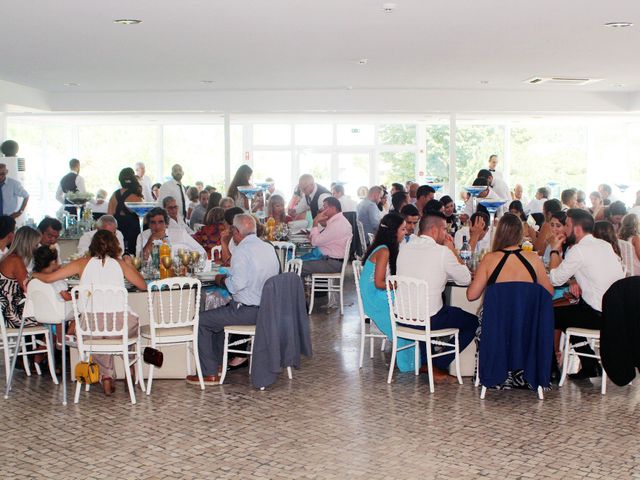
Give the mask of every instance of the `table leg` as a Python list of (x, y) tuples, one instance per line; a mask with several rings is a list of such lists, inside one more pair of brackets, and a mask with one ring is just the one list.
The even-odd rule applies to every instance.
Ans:
[(18, 352), (21, 346), (24, 324), (24, 318), (22, 318), (16, 344), (16, 347), (12, 361), (8, 379), (7, 381), (4, 398), (8, 400), (9, 393), (11, 386), (16, 363), (18, 356)]
[(62, 404), (67, 406), (67, 373), (66, 366), (67, 368), (66, 362), (67, 364), (66, 357), (66, 321), (64, 318), (61, 323), (62, 329), (62, 368), (63, 390), (63, 399)]

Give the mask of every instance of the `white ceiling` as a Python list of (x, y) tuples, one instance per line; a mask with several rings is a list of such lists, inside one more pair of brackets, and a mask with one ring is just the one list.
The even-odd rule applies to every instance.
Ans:
[[(640, 62), (636, 61), (640, 45), (640, 3), (636, 0), (396, 0), (397, 10), (391, 15), (382, 13), (383, 0), (110, 0), (106, 2), (79, 0), (49, 1), (36, 0), (2, 0), (0, 39), (0, 79), (51, 92), (120, 92), (300, 89), (430, 89), (476, 89), (540, 91), (553, 88), (588, 92), (640, 90)], [(522, 81), (534, 75), (587, 76), (605, 79), (601, 82), (583, 87), (526, 86)], [(635, 21), (637, 26), (625, 29), (605, 28), (605, 21)], [(115, 18), (139, 18), (144, 22), (136, 27), (113, 24)], [(367, 66), (358, 66), (357, 59), (368, 58)], [(200, 82), (205, 79), (216, 81), (211, 87)], [(64, 87), (67, 82), (79, 83), (80, 87)]]

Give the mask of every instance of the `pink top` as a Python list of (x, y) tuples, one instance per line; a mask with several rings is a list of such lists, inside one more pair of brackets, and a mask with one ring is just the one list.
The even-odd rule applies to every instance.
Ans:
[(311, 243), (314, 247), (318, 247), (325, 256), (336, 259), (343, 259), (347, 242), (352, 236), (352, 226), (341, 212), (328, 219), (326, 227), (321, 232), (317, 226), (312, 228), (310, 234)]

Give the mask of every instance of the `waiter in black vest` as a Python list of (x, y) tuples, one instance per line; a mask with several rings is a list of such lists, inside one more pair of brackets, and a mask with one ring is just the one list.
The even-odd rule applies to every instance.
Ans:
[(325, 198), (331, 197), (331, 192), (324, 187), (315, 183), (313, 176), (309, 174), (303, 174), (299, 180), (298, 189), (300, 199), (291, 213), (293, 217), (310, 210), (313, 219), (316, 217), (323, 206), (323, 202)]
[(65, 205), (65, 210), (71, 213), (76, 213), (76, 207), (70, 202), (66, 200), (66, 194), (70, 192), (75, 193), (86, 193), (85, 180), (79, 175), (80, 169), (80, 161), (74, 158), (69, 161), (70, 172), (63, 177), (60, 182), (56, 194), (56, 199), (61, 203)]

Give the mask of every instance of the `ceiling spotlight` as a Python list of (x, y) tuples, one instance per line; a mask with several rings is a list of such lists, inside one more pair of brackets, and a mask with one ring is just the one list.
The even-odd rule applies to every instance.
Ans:
[(489, 81), (487, 80), (482, 80), (481, 79), (480, 84), (485, 85), (489, 84)]
[(70, 82), (66, 83), (64, 83), (64, 86), (69, 87), (78, 87), (79, 85), (78, 83)]
[(142, 20), (136, 19), (118, 19), (114, 20), (114, 23), (122, 25), (136, 25), (142, 23)]
[(633, 22), (609, 22), (604, 24), (604, 26), (614, 28), (624, 28), (633, 26)]
[(213, 80), (202, 80), (199, 82), (203, 84), (207, 84), (209, 85), (215, 83)]
[(361, 65), (366, 65), (368, 63), (368, 59), (366, 58), (362, 58), (358, 60), (358, 64)]
[(625, 86), (626, 85), (619, 83), (615, 83), (617, 84), (611, 84), (612, 87), (617, 88), (621, 88)]
[(382, 9), (384, 13), (389, 14), (393, 13), (393, 11), (397, 8), (397, 4), (393, 3), (385, 3), (382, 5)]
[(353, 90), (353, 86), (350, 85), (345, 88), (350, 91)]

